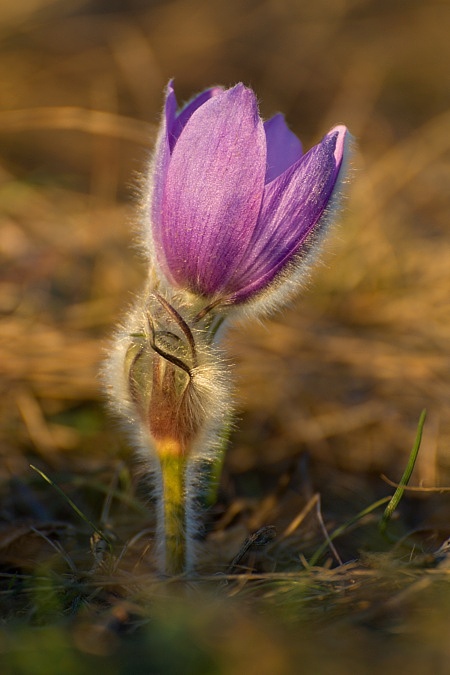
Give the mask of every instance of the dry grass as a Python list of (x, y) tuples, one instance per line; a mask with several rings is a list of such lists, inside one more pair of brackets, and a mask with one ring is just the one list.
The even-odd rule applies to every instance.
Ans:
[[(2, 398), (0, 435), (2, 615), (8, 622), (0, 646), (12, 674), (50, 672), (47, 661), (33, 656), (38, 647), (67, 662), (66, 673), (90, 672), (101, 661), (111, 672), (298, 673), (298, 662), (311, 672), (341, 674), (356, 664), (364, 674), (407, 667), (410, 673), (447, 672), (448, 563), (445, 551), (434, 555), (449, 533), (449, 496), (444, 492), (407, 492), (391, 532), (397, 543), (383, 541), (376, 530), (381, 508), (351, 527), (334, 542), (342, 567), (329, 552), (311, 569), (308, 562), (330, 533), (375, 501), (393, 492), (379, 474), (398, 480), (405, 466), (422, 408), (429, 410), (423, 442), (412, 484), (427, 487), (450, 486), (450, 396), (449, 315), (450, 97), (448, 81), (450, 7), (445, 2), (380, 2), (361, 0), (169, 1), (36, 0), (17, 4), (7, 0), (0, 10), (0, 146), (0, 385)], [(103, 412), (97, 373), (109, 332), (146, 272), (132, 249), (133, 181), (152, 145), (164, 83), (173, 75), (184, 98), (212, 83), (244, 81), (255, 87), (266, 117), (281, 109), (308, 147), (334, 123), (345, 122), (356, 137), (355, 169), (342, 225), (332, 236), (308, 290), (292, 308), (262, 325), (243, 325), (230, 334), (227, 347), (238, 375), (239, 421), (227, 458), (220, 502), (211, 516), (202, 548), (203, 576), (184, 587), (154, 580), (148, 548), (153, 526), (151, 509), (142, 508), (127, 446)], [(276, 525), (278, 538), (262, 550), (250, 550), (234, 578), (210, 576), (227, 570), (248, 534), (266, 525)], [(31, 462), (49, 475), (112, 540), (111, 551), (99, 542), (89, 552), (90, 527), (29, 466)]]

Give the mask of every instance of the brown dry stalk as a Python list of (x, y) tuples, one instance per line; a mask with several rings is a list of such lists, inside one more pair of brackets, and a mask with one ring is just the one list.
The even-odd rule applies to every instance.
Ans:
[(156, 126), (146, 122), (106, 111), (92, 110), (80, 107), (65, 106), (63, 107), (39, 107), (0, 111), (0, 133), (8, 132), (18, 132), (33, 129), (56, 129), (82, 131), (90, 134), (117, 138), (146, 146), (153, 146), (156, 134)]

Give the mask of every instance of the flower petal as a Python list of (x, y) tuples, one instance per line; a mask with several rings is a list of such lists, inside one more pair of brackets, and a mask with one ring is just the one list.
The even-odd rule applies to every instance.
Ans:
[(260, 208), (263, 191), (266, 162), (266, 147), (264, 131), (253, 92), (241, 85), (218, 94), (205, 103), (192, 114), (175, 145), (170, 161), (162, 206), (159, 230), (154, 228), (160, 250), (160, 259), (169, 278), (176, 283), (202, 295), (211, 296), (221, 291), (241, 260), (253, 233)]
[(153, 155), (150, 173), (150, 198), (151, 220), (157, 228), (161, 211), (161, 206), (162, 200), (170, 157), (170, 150), (169, 137), (176, 118), (177, 102), (171, 79), (167, 85), (166, 96), (161, 123)]
[(267, 183), (273, 180), (301, 158), (303, 152), (301, 143), (297, 136), (287, 127), (283, 114), (278, 114), (273, 117), (264, 123), (264, 128), (266, 133), (267, 149), (267, 166), (265, 183)]
[(309, 240), (311, 236), (317, 237), (321, 233), (320, 221), (337, 185), (344, 152), (345, 138), (348, 132), (344, 126), (335, 128), (293, 166), (266, 186), (261, 210), (255, 230), (243, 263), (228, 286), (234, 290), (233, 302), (243, 301), (269, 284), (304, 246), (304, 256), (309, 252)]
[(212, 87), (204, 91), (196, 96), (185, 105), (177, 115), (169, 136), (170, 148), (172, 150), (183, 129), (194, 112), (211, 98), (223, 91), (223, 87)]

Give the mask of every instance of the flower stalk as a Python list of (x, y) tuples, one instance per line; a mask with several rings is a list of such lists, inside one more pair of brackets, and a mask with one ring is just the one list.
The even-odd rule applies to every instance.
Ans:
[(165, 575), (179, 575), (185, 572), (187, 568), (187, 545), (186, 498), (186, 458), (169, 453), (161, 458), (161, 466), (163, 501), (163, 515), (164, 525), (161, 539), (164, 547), (163, 554)]

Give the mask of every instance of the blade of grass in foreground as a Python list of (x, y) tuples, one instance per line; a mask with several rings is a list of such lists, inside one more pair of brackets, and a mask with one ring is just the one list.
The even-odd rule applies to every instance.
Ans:
[(403, 496), (405, 489), (411, 477), (420, 448), (423, 430), (427, 412), (425, 408), (420, 415), (415, 441), (409, 457), (407, 465), (401, 479), (395, 492), (388, 504), (381, 519), (379, 527), (381, 533), (384, 534), (388, 524), (391, 519), (394, 512)]
[(406, 468), (399, 484), (393, 496), (383, 498), (372, 504), (360, 512), (353, 518), (336, 529), (322, 545), (317, 550), (309, 561), (309, 566), (314, 566), (318, 561), (329, 546), (329, 543), (341, 535), (351, 526), (383, 504), (388, 503), (380, 522), (379, 528), (381, 533), (385, 533), (387, 525), (391, 518), (401, 499), (412, 474), (420, 447), (423, 429), (426, 417), (426, 410), (424, 409), (421, 414), (418, 425), (416, 437)]
[(361, 511), (354, 517), (332, 532), (327, 539), (316, 551), (311, 558), (308, 563), (310, 567), (315, 566), (318, 561), (329, 546), (329, 543), (341, 535), (350, 527), (385, 503), (391, 498), (385, 497), (370, 505)]
[(96, 533), (107, 543), (110, 549), (112, 548), (112, 544), (110, 540), (106, 534), (101, 530), (91, 521), (65, 493), (60, 487), (56, 484), (44, 473), (39, 469), (33, 465), (29, 466), (36, 472), (49, 484), (65, 499), (70, 506), (80, 518), (86, 522), (93, 530)]

